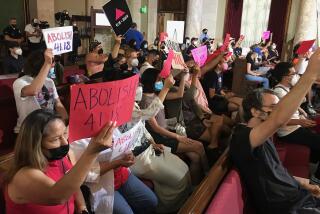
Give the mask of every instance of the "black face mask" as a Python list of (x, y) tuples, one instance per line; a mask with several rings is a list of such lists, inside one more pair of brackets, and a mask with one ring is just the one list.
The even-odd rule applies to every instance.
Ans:
[(121, 63), (120, 68), (122, 71), (127, 71), (128, 69), (128, 64), (124, 63), (126, 64), (122, 64)]
[(99, 49), (98, 52), (98, 54), (103, 54), (103, 49)]
[(57, 148), (51, 149), (47, 149), (49, 153), (49, 156), (51, 156), (46, 158), (50, 161), (59, 160), (63, 158), (68, 154), (69, 150), (69, 144), (65, 145), (64, 145)]
[(16, 28), (18, 26), (15, 24), (10, 25), (14, 28)]

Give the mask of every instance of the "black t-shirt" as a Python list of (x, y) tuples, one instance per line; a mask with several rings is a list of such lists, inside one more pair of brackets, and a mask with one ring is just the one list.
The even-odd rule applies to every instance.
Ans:
[(246, 57), (247, 63), (250, 63), (251, 65), (251, 70), (253, 70), (254, 71), (259, 69), (259, 66), (253, 61), (251, 57), (252, 53), (248, 53)]
[(258, 213), (293, 213), (291, 211), (301, 207), (307, 201), (313, 205), (314, 199), (308, 191), (302, 188), (299, 184), (287, 171), (280, 162), (277, 152), (273, 143), (269, 140), (260, 146), (252, 149), (249, 138), (249, 135), (252, 129), (242, 124), (239, 124), (234, 131), (230, 145), (230, 156), (234, 164), (238, 169), (250, 197), (254, 203)]
[(14, 58), (13, 56), (9, 55), (4, 60), (3, 65), (4, 73), (19, 73), (21, 72), (24, 65), (24, 60), (22, 56), (18, 56), (18, 59)]
[(8, 26), (3, 30), (3, 34), (6, 35), (7, 35), (12, 38), (14, 39), (18, 39), (22, 38), (22, 34), (20, 30), (18, 28), (14, 28), (10, 25)]
[(205, 93), (208, 99), (210, 99), (209, 92), (210, 89), (215, 89), (215, 94), (221, 94), (222, 87), (223, 83), (223, 74), (221, 73), (219, 74), (213, 70), (208, 72), (204, 75), (204, 77), (202, 81), (202, 86)]

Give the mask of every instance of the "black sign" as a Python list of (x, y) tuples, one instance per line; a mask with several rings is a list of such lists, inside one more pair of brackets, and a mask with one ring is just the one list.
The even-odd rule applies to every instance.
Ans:
[(126, 0), (111, 0), (103, 6), (103, 9), (116, 35), (123, 35), (128, 31), (132, 24), (132, 19), (130, 11), (128, 6)]

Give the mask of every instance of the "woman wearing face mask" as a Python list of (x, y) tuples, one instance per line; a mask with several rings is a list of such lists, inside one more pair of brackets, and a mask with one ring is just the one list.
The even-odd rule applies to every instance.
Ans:
[(48, 109), (53, 110), (60, 115), (63, 119), (67, 121), (68, 115), (66, 110), (60, 100), (54, 83), (52, 79), (48, 78), (49, 73), (54, 65), (53, 58), (53, 54), (51, 49), (47, 49), (44, 53), (41, 51), (37, 51), (30, 54), (24, 66), (23, 76), (17, 79), (13, 84), (13, 88), (16, 104), (18, 115), (17, 125), (14, 129), (14, 133), (19, 133), (20, 127), (25, 117), (33, 111), (37, 109)]
[[(199, 184), (203, 176), (203, 172), (208, 168), (206, 155), (203, 147), (202, 143), (183, 136), (177, 134), (168, 130), (164, 110), (160, 110), (158, 114), (154, 117), (150, 119), (146, 125), (148, 130), (157, 143), (161, 143), (171, 148), (172, 153), (180, 153), (184, 154), (189, 158), (191, 162), (190, 169), (191, 178), (194, 185)], [(163, 87), (163, 83), (159, 75), (160, 71), (156, 69), (148, 68), (143, 74), (141, 80), (142, 85), (143, 83), (143, 95), (142, 100), (140, 103), (140, 107), (143, 109), (147, 107), (152, 101), (156, 95)], [(171, 97), (172, 99), (176, 99), (177, 97), (173, 95), (168, 94), (167, 98)], [(181, 98), (183, 95), (182, 91)]]
[(8, 214), (29, 213), (35, 214), (40, 213), (54, 214), (59, 213), (63, 214), (82, 213), (88, 213), (81, 193), (80, 188), (90, 168), (100, 152), (112, 146), (112, 135), (115, 123), (112, 123), (105, 126), (96, 137), (92, 138), (91, 143), (73, 168), (67, 156), (69, 148), (67, 129), (62, 119), (51, 111), (43, 110), (37, 110), (28, 115), (22, 125), (16, 143), (14, 161), (8, 173), (5, 183), (5, 192), (6, 210)]
[(133, 49), (130, 49), (126, 50), (125, 56), (127, 60), (127, 65), (128, 67), (125, 72), (129, 73), (127, 74), (133, 74), (131, 73), (135, 74), (139, 73), (138, 65), (139, 67), (138, 53)]
[(104, 63), (108, 60), (108, 56), (105, 54), (103, 54), (103, 49), (101, 43), (97, 41), (93, 41), (90, 45), (89, 49), (89, 53), (86, 55), (85, 60), (85, 61), (87, 72), (88, 77), (90, 77), (95, 74), (100, 72), (103, 71), (104, 67)]
[(10, 52), (8, 56), (6, 57), (5, 58), (3, 62), (3, 68), (4, 74), (17, 73), (23, 72), (22, 71), (22, 69), (24, 64), (24, 60), (22, 54), (22, 50), (20, 46), (17, 42), (8, 42), (7, 44)]

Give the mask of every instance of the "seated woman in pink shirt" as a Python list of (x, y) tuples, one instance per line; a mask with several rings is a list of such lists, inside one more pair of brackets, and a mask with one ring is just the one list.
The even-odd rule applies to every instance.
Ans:
[(72, 167), (67, 155), (69, 150), (69, 146), (66, 126), (59, 116), (55, 115), (52, 111), (40, 109), (33, 112), (27, 116), (22, 125), (16, 143), (14, 161), (5, 180), (5, 192), (6, 210), (7, 214), (18, 214), (22, 213), (27, 214), (59, 214), (88, 213), (83, 198), (80, 188), (99, 153), (100, 152), (112, 146), (112, 134), (116, 123), (111, 123), (105, 126), (96, 137), (92, 138), (91, 142), (77, 163)]

